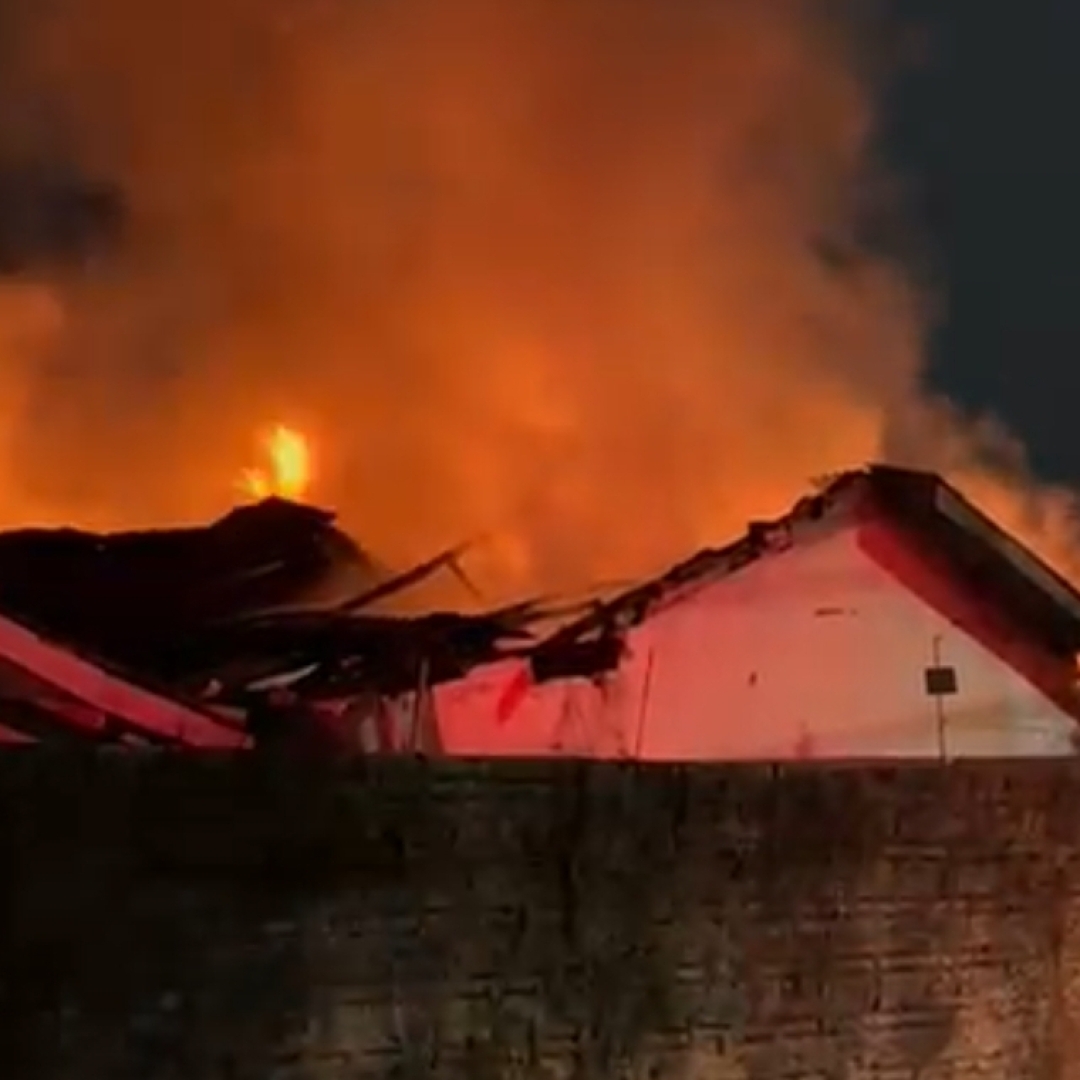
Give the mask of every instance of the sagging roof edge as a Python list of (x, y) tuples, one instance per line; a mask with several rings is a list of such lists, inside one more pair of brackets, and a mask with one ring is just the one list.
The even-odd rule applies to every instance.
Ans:
[(733, 573), (770, 551), (784, 546), (793, 526), (844, 512), (864, 500), (894, 525), (931, 541), (951, 568), (981, 589), (989, 583), (998, 601), (1022, 610), (1025, 622), (1049, 633), (1057, 648), (1080, 652), (1080, 593), (1069, 581), (1006, 531), (937, 474), (876, 463), (835, 475), (816, 492), (799, 498), (787, 512), (774, 519), (752, 522), (738, 539), (720, 548), (702, 550), (660, 575), (595, 604), (590, 612), (559, 630), (550, 642), (570, 642), (611, 626), (630, 627), (698, 581)]

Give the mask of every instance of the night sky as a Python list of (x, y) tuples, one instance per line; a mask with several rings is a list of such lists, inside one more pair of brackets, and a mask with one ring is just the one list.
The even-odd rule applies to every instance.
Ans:
[(915, 211), (929, 229), (936, 274), (948, 292), (948, 315), (933, 343), (931, 377), (938, 387), (969, 408), (996, 412), (1024, 440), (1037, 471), (1048, 479), (1080, 485), (1080, 437), (1076, 407), (1080, 399), (1080, 167), (1076, 103), (1080, 101), (1080, 9), (1074, 0), (1028, 0), (1023, 5), (992, 1), (954, 6), (920, 0), (903, 4), (908, 13), (923, 15), (932, 29), (932, 51), (927, 65), (895, 86), (887, 122), (887, 149), (913, 186)]

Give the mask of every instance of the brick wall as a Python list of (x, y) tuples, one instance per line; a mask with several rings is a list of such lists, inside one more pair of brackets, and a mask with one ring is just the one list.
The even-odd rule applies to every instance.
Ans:
[(760, 1080), (965, 1078), (1078, 1080), (1080, 1066), (1080, 770), (1064, 763), (882, 769), (638, 768), (560, 763), (427, 766), (391, 760), (339, 772), (241, 762), (69, 758), (18, 754), (0, 761), (0, 1077), (60, 1080), (339, 1080), (372, 1077)]

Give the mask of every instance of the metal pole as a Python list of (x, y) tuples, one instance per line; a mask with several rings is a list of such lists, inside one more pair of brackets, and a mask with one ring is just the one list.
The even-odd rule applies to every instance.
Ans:
[(646, 666), (643, 677), (637, 726), (633, 754), (633, 760), (640, 760), (642, 751), (649, 696), (651, 690), (654, 655), (654, 650), (650, 647), (646, 659)]
[[(934, 695), (937, 726), (939, 755), (943, 763), (947, 757), (946, 732), (946, 720), (944, 706), (944, 699), (942, 694), (938, 693)], [(933, 658), (933, 664), (936, 669), (941, 669), (941, 635), (935, 635), (932, 642)]]

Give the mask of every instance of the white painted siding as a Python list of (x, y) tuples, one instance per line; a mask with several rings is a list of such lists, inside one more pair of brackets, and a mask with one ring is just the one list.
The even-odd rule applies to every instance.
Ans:
[(493, 665), (436, 692), (436, 704), (445, 750), (453, 754), (566, 754), (675, 760), (906, 757), (937, 757), (940, 747), (937, 703), (925, 691), (925, 669), (934, 663), (936, 638), (941, 662), (956, 668), (959, 694), (942, 700), (945, 751), (949, 757), (1069, 754), (1075, 722), (1021, 676), (899, 584), (859, 549), (853, 528), (802, 540), (792, 549), (760, 559), (727, 578), (711, 582), (651, 617), (631, 633), (629, 657), (603, 691), (581, 680), (535, 687), (504, 724), (495, 722), (495, 702), (519, 669), (511, 664)]

